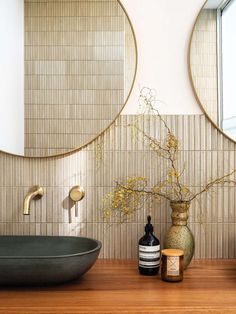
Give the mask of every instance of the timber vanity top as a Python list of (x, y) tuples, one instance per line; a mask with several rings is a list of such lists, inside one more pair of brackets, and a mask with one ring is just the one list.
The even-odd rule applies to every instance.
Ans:
[(236, 260), (193, 261), (190, 267), (185, 273), (185, 277), (183, 282), (175, 283), (169, 283), (161, 281), (160, 277), (146, 277), (138, 275), (136, 262), (132, 261), (115, 261), (99, 260), (95, 265), (80, 281), (76, 281), (61, 285), (48, 287), (26, 288), (8, 288), (4, 287), (0, 288), (0, 313), (9, 314), (29, 314), (33, 313), (56, 314), (60, 313), (67, 314), (88, 313), (86, 314), (107, 313), (140, 313), (144, 314), (157, 313), (236, 313)]

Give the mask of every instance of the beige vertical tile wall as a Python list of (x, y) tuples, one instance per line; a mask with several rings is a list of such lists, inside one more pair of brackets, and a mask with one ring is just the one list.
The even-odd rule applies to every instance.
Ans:
[(218, 124), (217, 119), (218, 115), (217, 74), (217, 14), (216, 10), (212, 9), (205, 9), (201, 11), (196, 24), (192, 40), (191, 53), (191, 66), (193, 79), (196, 90), (200, 100), (203, 106), (208, 114), (215, 123)]
[[(40, 156), (51, 155), (67, 151), (86, 143), (111, 123), (122, 107), (124, 102), (124, 70), (125, 22), (127, 18), (122, 8), (116, 0), (103, 1), (99, 0), (94, 1), (70, 0), (57, 1), (43, 0), (25, 0), (25, 147), (25, 156)], [(134, 41), (133, 34), (129, 32), (129, 44)], [(131, 64), (135, 64), (132, 57)], [(131, 76), (133, 80), (134, 68)], [(130, 27), (126, 27), (129, 31)], [(131, 85), (129, 81), (129, 89)]]
[[(155, 183), (166, 171), (166, 164), (157, 158), (153, 152), (141, 142), (133, 142), (131, 132), (126, 126), (134, 121), (135, 116), (121, 116), (113, 127), (97, 140), (84, 149), (65, 158), (32, 159), (12, 156), (2, 153), (0, 155), (0, 234), (37, 235), (77, 235), (93, 237), (102, 241), (103, 245), (101, 257), (110, 258), (135, 258), (137, 253), (137, 241), (142, 235), (148, 208), (139, 212), (127, 223), (121, 225), (114, 222), (107, 226), (103, 221), (101, 211), (103, 195), (112, 189), (115, 179), (120, 179), (135, 175), (142, 175), (147, 176), (151, 183)], [(235, 168), (236, 160), (236, 144), (226, 138), (202, 115), (189, 115), (185, 116), (166, 116), (165, 118), (173, 130), (181, 140), (181, 148), (179, 166), (185, 165), (186, 169), (184, 180), (194, 191), (198, 191), (203, 183)], [(235, 187), (218, 187), (213, 191), (203, 195), (191, 204), (189, 224), (195, 236), (196, 242), (195, 258), (236, 258), (236, 198)], [(159, 203), (155, 203), (151, 210), (156, 234), (162, 241), (167, 229), (170, 225), (170, 211), (168, 203), (163, 200)], [(45, 194), (41, 200), (31, 202), (30, 216), (23, 216), (22, 206), (24, 197), (30, 187), (36, 184), (41, 184), (45, 190)], [(140, 121), (141, 127), (152, 135), (159, 136), (164, 134), (163, 129), (156, 117), (146, 118)], [(71, 204), (68, 199), (69, 189), (76, 184), (80, 184), (85, 187), (86, 197), (77, 205)]]

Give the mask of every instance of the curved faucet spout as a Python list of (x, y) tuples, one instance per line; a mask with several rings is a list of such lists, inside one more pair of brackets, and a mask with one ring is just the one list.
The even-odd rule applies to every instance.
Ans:
[(44, 193), (44, 192), (43, 188), (37, 185), (30, 188), (27, 194), (24, 199), (23, 208), (23, 214), (25, 215), (29, 215), (30, 213), (30, 203), (32, 199), (38, 199), (42, 197)]

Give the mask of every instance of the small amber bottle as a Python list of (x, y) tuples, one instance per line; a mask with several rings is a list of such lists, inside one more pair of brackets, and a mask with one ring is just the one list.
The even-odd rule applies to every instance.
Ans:
[(162, 257), (161, 262), (162, 260), (161, 271), (161, 276), (162, 280), (170, 282), (175, 282), (182, 281), (183, 279), (183, 261), (184, 253), (182, 250), (172, 249), (164, 249), (166, 250), (162, 250)]

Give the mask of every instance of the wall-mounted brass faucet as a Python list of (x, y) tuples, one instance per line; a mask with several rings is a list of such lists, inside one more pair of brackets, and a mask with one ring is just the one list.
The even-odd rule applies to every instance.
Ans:
[(27, 194), (24, 199), (23, 208), (23, 214), (25, 215), (29, 215), (30, 213), (30, 203), (32, 199), (39, 199), (44, 195), (44, 191), (43, 188), (37, 185), (30, 188)]
[(85, 191), (84, 191), (83, 187), (82, 187), (78, 185), (73, 187), (72, 187), (69, 193), (70, 198), (75, 202), (77, 202), (83, 199), (85, 195)]

